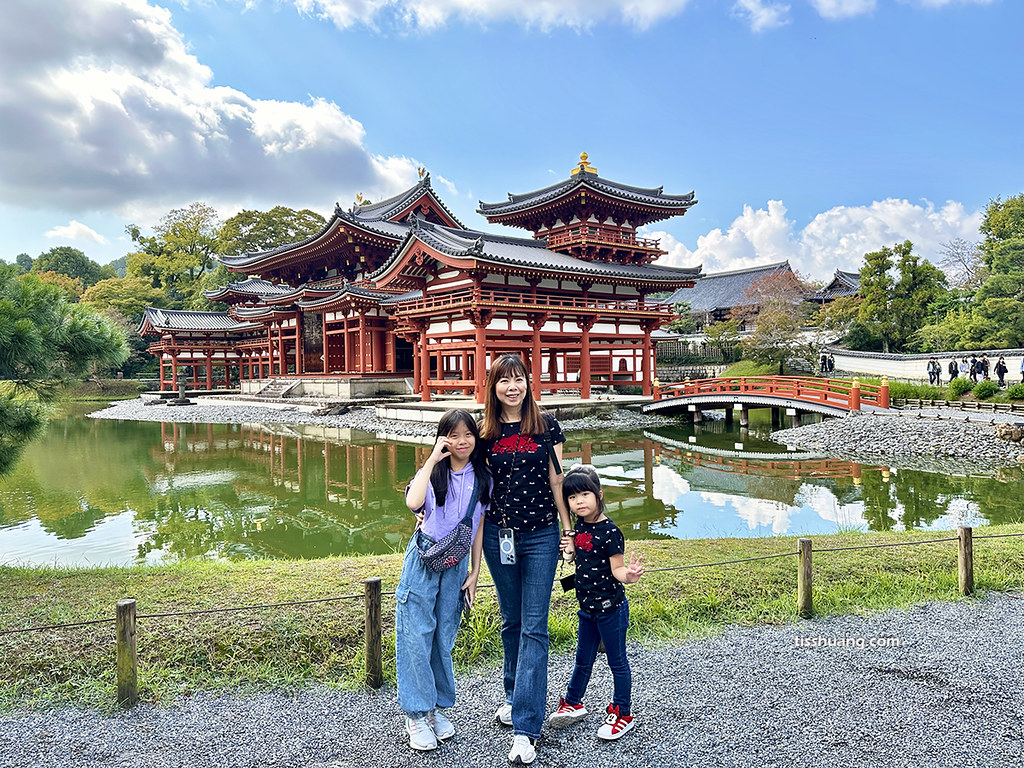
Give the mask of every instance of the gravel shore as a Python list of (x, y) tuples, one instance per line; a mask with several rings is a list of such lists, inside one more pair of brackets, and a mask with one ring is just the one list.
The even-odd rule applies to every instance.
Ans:
[[(357, 407), (342, 415), (319, 416), (297, 409), (282, 409), (251, 405), (202, 403), (187, 407), (171, 407), (163, 404), (146, 406), (142, 399), (117, 402), (90, 414), (91, 418), (119, 420), (189, 423), (257, 423), (297, 425), (307, 424), (354, 429), (397, 436), (420, 437), (434, 437), (437, 425), (377, 418), (373, 406)], [(578, 419), (559, 421), (564, 431), (615, 430), (634, 430), (674, 423), (673, 419), (620, 409), (611, 413)]]
[[(924, 605), (862, 617), (804, 621), (791, 626), (728, 630), (720, 637), (653, 649), (631, 643), (629, 651), (634, 676), (633, 709), (639, 725), (619, 742), (601, 743), (594, 736), (612, 687), (601, 656), (585, 702), (593, 713), (582, 723), (560, 731), (546, 728), (538, 747), (537, 766), (660, 768), (667, 766), (872, 768), (1019, 767), (1024, 749), (1024, 606), (1021, 595), (994, 594), (982, 599)], [(500, 667), (494, 666), (459, 679), (458, 703), (451, 713), (459, 734), (432, 754), (416, 754), (408, 747), (393, 690), (342, 692), (313, 687), (293, 694), (197, 695), (161, 708), (142, 704), (130, 712), (111, 717), (75, 710), (0, 715), (0, 768), (300, 768), (362, 768), (366, 766), (428, 766), (435, 768), (505, 765), (511, 734), (488, 720), (500, 699)], [(552, 658), (548, 702), (552, 707), (571, 670), (570, 657)], [(900, 647), (878, 647), (878, 638), (895, 638)]]
[(1021, 417), (1011, 414), (1001, 414), (965, 417), (963, 411), (931, 409), (925, 411), (894, 411), (884, 414), (861, 414), (773, 432), (772, 440), (781, 444), (856, 460), (879, 461), (914, 459), (950, 463), (966, 467), (1005, 466), (1024, 462), (1024, 445), (997, 438), (994, 423), (1016, 421)]

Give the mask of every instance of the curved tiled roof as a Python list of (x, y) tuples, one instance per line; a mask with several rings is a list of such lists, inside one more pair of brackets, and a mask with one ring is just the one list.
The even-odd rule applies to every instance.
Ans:
[(668, 303), (689, 302), (692, 312), (709, 312), (714, 310), (747, 305), (751, 303), (746, 291), (755, 281), (772, 273), (791, 271), (788, 260), (780, 262), (749, 268), (724, 272), (705, 274), (692, 288), (680, 288), (664, 301)]
[(246, 280), (228, 284), (220, 288), (203, 292), (206, 298), (216, 301), (224, 297), (234, 294), (256, 298), (261, 298), (280, 295), (290, 292), (292, 288), (285, 284), (277, 284), (258, 278), (250, 278)]
[(429, 192), (432, 199), (460, 226), (464, 226), (462, 223), (433, 191), (430, 181), (430, 174), (426, 173), (416, 185), (392, 197), (380, 202), (361, 205), (355, 204), (351, 207), (349, 212), (356, 218), (362, 221), (389, 221), (391, 217), (399, 214), (425, 192)]
[(147, 324), (157, 331), (215, 331), (238, 332), (247, 331), (260, 327), (256, 324), (240, 322), (224, 312), (173, 310), (147, 307), (139, 330), (141, 331)]
[(353, 296), (375, 300), (380, 300), (386, 297), (392, 297), (394, 294), (382, 291), (376, 291), (358, 286), (354, 285), (347, 285), (328, 296), (315, 298), (308, 300), (297, 301), (296, 306), (305, 310), (312, 309), (323, 306), (332, 304), (340, 300), (346, 296)]
[(847, 272), (836, 269), (830, 283), (815, 293), (814, 299), (820, 301), (828, 301), (842, 297), (858, 295), (860, 284), (860, 272)]
[(484, 263), (512, 265), (584, 276), (611, 277), (651, 281), (675, 282), (698, 279), (701, 267), (685, 268), (589, 261), (547, 249), (543, 240), (510, 237), (469, 230), (458, 230), (415, 219), (405, 242), (394, 253), (390, 259), (367, 278), (373, 280), (386, 273), (405, 248), (408, 241), (415, 237), (433, 249), (452, 256), (473, 258)]
[(477, 212), (485, 216), (498, 216), (521, 211), (549, 202), (576, 191), (579, 187), (585, 187), (600, 193), (629, 202), (678, 211), (684, 211), (696, 203), (694, 191), (684, 195), (665, 195), (662, 187), (652, 188), (636, 187), (601, 178), (595, 173), (582, 170), (573, 177), (546, 188), (523, 194), (509, 194), (507, 201), (492, 203), (479, 202)]

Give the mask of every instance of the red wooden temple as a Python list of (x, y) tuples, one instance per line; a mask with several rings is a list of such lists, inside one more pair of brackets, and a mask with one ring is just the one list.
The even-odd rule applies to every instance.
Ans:
[(672, 306), (647, 297), (694, 284), (701, 269), (658, 266), (659, 242), (636, 235), (641, 226), (683, 214), (695, 203), (694, 194), (666, 195), (661, 188), (637, 188), (601, 178), (584, 155), (566, 180), (537, 191), (509, 196), (507, 201), (480, 204), (478, 210), (489, 222), (527, 229), (533, 237), (516, 237), (466, 229), (435, 193), (428, 174), (407, 191), (379, 203), (337, 208), (323, 230), (305, 240), (266, 251), (221, 258), (226, 267), (249, 278), (207, 293), (209, 299), (230, 304), (229, 312), (194, 312), (148, 309), (139, 332), (158, 337), (148, 349), (161, 360), (161, 389), (176, 389), (183, 366), (189, 369), (187, 386), (211, 388), (240, 380), (244, 391), (255, 391), (267, 385), (266, 379), (302, 378), (307, 385), (351, 378), (380, 383), (411, 382), (412, 391), (428, 401), (434, 393), (481, 394), (488, 362), (503, 353), (521, 353), (531, 370), (535, 397), (558, 390), (578, 390), (582, 399), (590, 399), (592, 384), (638, 385), (650, 396), (655, 376), (652, 332), (675, 317)]

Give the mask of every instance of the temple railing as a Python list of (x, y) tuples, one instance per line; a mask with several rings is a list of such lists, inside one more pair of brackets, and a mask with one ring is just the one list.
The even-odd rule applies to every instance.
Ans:
[(584, 224), (547, 234), (547, 248), (554, 248), (584, 242), (656, 250), (660, 250), (660, 241), (655, 239), (639, 238), (635, 234), (594, 224)]
[(880, 385), (862, 383), (857, 379), (829, 379), (805, 377), (767, 376), (751, 377), (725, 377), (708, 379), (690, 380), (669, 385), (655, 385), (654, 400), (659, 401), (679, 398), (710, 395), (771, 396), (838, 407), (850, 410), (860, 410), (862, 404), (889, 409), (890, 401), (888, 380), (884, 377)]
[(632, 300), (609, 300), (597, 297), (538, 295), (534, 298), (529, 291), (524, 292), (481, 290), (477, 296), (471, 288), (446, 294), (406, 300), (394, 305), (401, 308), (403, 314), (432, 312), (443, 309), (448, 310), (466, 307), (480, 308), (493, 307), (513, 307), (539, 311), (562, 310), (590, 313), (642, 314), (646, 316), (675, 315), (672, 303)]

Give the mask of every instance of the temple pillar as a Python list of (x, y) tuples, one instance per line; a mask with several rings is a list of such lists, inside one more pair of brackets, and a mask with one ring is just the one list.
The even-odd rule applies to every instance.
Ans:
[[(213, 386), (212, 373), (213, 368), (212, 359), (212, 353), (207, 351), (206, 358), (206, 384), (207, 390), (212, 390)], [(225, 362), (225, 378), (227, 378), (227, 374), (226, 372), (227, 368)]]
[(287, 365), (283, 327), (283, 323), (278, 325), (278, 357), (279, 373), (283, 376), (287, 375)]
[(296, 312), (295, 321), (295, 371), (296, 375), (302, 375), (303, 371), (303, 358), (302, 335), (302, 316), (300, 312)]
[(531, 377), (534, 399), (538, 401), (542, 398), (541, 373), (541, 350), (540, 327), (534, 327), (532, 341), (531, 368)]
[(273, 353), (274, 349), (273, 332), (273, 325), (269, 323), (267, 327), (268, 339), (268, 366), (267, 373), (269, 378), (273, 376)]
[(176, 352), (172, 352), (171, 355), (172, 368), (171, 373), (171, 377), (172, 391), (178, 391), (178, 360)]
[(361, 312), (358, 317), (359, 319), (358, 341), (359, 347), (359, 354), (357, 355), (358, 369), (361, 374), (367, 372), (367, 341), (366, 316), (365, 312)]
[(421, 378), (420, 367), (421, 363), (420, 361), (419, 340), (411, 340), (413, 347), (413, 394), (421, 392)]
[(580, 324), (582, 329), (580, 357), (580, 382), (581, 386), (580, 395), (581, 399), (589, 400), (591, 396), (591, 367), (590, 332), (595, 320), (591, 319), (585, 321)]
[[(429, 383), (430, 373), (430, 358), (428, 344), (426, 326), (420, 332), (420, 352), (421, 394), (421, 401), (430, 402), (430, 387)], [(441, 362), (439, 358), (438, 365), (440, 369)]]
[(165, 373), (166, 363), (163, 352), (161, 352), (160, 359), (159, 371), (159, 375), (160, 379), (159, 386), (160, 391), (163, 391), (165, 387)]
[(474, 319), (474, 379), (475, 399), (477, 403), (484, 403), (484, 391), (486, 362), (485, 358), (486, 354), (485, 349), (487, 321), (482, 317)]
[(643, 330), (644, 335), (643, 339), (641, 369), (642, 373), (642, 394), (650, 397), (653, 393), (653, 379), (651, 373), (652, 343), (651, 342), (651, 329), (649, 325), (644, 325)]

